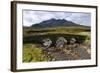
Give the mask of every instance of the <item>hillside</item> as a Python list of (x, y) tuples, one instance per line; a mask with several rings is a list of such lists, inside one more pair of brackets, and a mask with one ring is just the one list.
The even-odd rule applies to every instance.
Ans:
[[(90, 26), (86, 26), (74, 23), (75, 22), (68, 21), (64, 19), (52, 19), (44, 21), (43, 21), (37, 24), (33, 24), (33, 25), (29, 27), (23, 26), (23, 62), (41, 62), (45, 61), (47, 62), (52, 61), (56, 61), (73, 60), (81, 60), (90, 59), (91, 57), (91, 30)], [(68, 42), (63, 45), (64, 47), (60, 49), (59, 48), (58, 46), (57, 48), (57, 43), (56, 43), (59, 37), (64, 37)], [(48, 48), (42, 44), (44, 43), (43, 40), (47, 39), (47, 38), (51, 40), (52, 42), (52, 43)], [(77, 41), (73, 44), (70, 43), (70, 40), (73, 38), (77, 39), (75, 40)], [(74, 46), (75, 45), (77, 46)]]
[(73, 27), (71, 26), (76, 27), (88, 27), (90, 26), (86, 26), (74, 23), (74, 22), (63, 19), (57, 19), (51, 18), (53, 19), (46, 20), (36, 24), (34, 24), (30, 27), (35, 28), (45, 28), (58, 27)]

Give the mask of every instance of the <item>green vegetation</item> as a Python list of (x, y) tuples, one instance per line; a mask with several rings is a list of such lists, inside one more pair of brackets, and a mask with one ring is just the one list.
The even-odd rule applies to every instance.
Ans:
[(23, 53), (23, 62), (37, 62), (38, 61), (39, 62), (44, 61), (48, 61), (49, 59), (50, 58), (46, 57), (47, 54), (42, 52), (42, 49), (36, 46), (37, 45), (29, 44), (24, 44)]
[(89, 44), (90, 46), (91, 41), (90, 28), (80, 27), (59, 27), (55, 28), (46, 28), (42, 29), (44, 28), (39, 29), (31, 28), (24, 28), (23, 33), (23, 62), (36, 62), (49, 61), (50, 59), (51, 58), (47, 57), (48, 54), (43, 52), (43, 48), (41, 47), (42, 41), (44, 38), (49, 38), (54, 42), (56, 41), (58, 37), (63, 37), (67, 39), (68, 40), (70, 40), (72, 38), (76, 38), (77, 40), (82, 42), (83, 43)]
[(83, 27), (58, 27), (54, 28), (45, 28), (39, 29), (31, 28), (27, 28), (25, 29), (24, 27), (24, 34), (25, 36), (36, 35), (40, 35), (53, 34), (71, 34), (76, 35), (81, 32), (90, 32), (90, 28), (88, 26), (87, 28)]

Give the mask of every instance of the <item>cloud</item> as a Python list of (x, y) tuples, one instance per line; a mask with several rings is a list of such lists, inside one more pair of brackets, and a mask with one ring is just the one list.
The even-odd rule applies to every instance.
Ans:
[(72, 15), (64, 19), (71, 21), (72, 21), (79, 24), (90, 26), (91, 24), (91, 14), (89, 13), (72, 13)]
[(23, 11), (23, 25), (26, 26), (30, 26), (34, 24), (39, 23), (45, 20), (48, 20), (52, 18), (59, 19), (64, 19), (75, 22), (76, 23), (84, 25), (90, 25), (91, 23), (91, 14), (89, 13), (81, 13), (67, 12), (60, 12), (46, 11)]

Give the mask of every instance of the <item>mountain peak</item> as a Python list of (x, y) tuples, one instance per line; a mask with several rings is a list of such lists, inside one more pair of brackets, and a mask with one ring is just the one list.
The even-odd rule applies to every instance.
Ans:
[(48, 20), (57, 21), (67, 21), (64, 19), (57, 19), (53, 18)]
[(51, 18), (53, 19), (46, 20), (41, 22), (37, 24), (34, 24), (30, 27), (41, 28), (47, 28), (50, 27), (48, 28), (53, 27), (63, 27), (76, 26), (82, 26), (84, 25), (80, 25), (75, 23), (74, 22), (63, 19), (57, 19)]
[(58, 19), (50, 18), (52, 19), (48, 19), (51, 20), (56, 20)]

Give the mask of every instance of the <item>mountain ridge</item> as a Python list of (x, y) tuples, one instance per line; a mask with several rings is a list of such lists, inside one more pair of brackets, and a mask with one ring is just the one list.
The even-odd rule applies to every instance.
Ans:
[(31, 25), (30, 27), (35, 28), (45, 28), (58, 27), (71, 27), (69, 26), (78, 27), (90, 27), (88, 26), (82, 25), (75, 23), (74, 22), (63, 19), (57, 19), (51, 18), (53, 19), (46, 20), (36, 24)]

